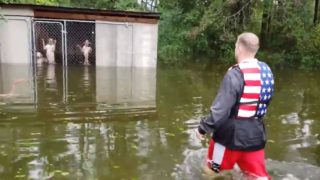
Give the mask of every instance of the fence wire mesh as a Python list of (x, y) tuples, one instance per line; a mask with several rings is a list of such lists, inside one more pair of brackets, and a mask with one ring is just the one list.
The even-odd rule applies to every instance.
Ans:
[(43, 19), (35, 20), (33, 30), (34, 34), (33, 42), (34, 40), (34, 57), (36, 65), (45, 63), (54, 64), (54, 63), (71, 66), (74, 65), (97, 65), (95, 64), (114, 66), (128, 66), (133, 65), (133, 26), (127, 23), (110, 23), (87, 21), (81, 21), (67, 20), (55, 21)]
[(67, 41), (67, 64), (70, 65), (75, 65), (79, 64), (84, 65), (94, 65), (96, 61), (95, 44), (95, 23), (93, 22), (85, 22), (67, 21), (66, 23)]
[(59, 22), (34, 22), (34, 45), (35, 53), (34, 55), (35, 63), (39, 64), (46, 63), (53, 64), (57, 63), (59, 64), (63, 64), (63, 56), (64, 52), (63, 47), (63, 24)]

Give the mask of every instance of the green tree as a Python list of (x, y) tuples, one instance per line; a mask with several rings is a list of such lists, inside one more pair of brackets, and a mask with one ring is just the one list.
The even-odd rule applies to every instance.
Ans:
[(315, 0), (314, 16), (313, 22), (315, 26), (318, 22), (318, 18), (319, 6), (319, 0)]

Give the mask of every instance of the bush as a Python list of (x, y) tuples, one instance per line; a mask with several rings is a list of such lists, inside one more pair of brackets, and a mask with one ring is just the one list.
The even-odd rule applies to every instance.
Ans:
[(301, 68), (310, 69), (315, 69), (320, 67), (320, 50), (319, 52), (320, 46), (320, 24), (316, 26), (311, 30), (311, 33), (306, 33), (297, 39), (297, 53), (300, 58), (300, 66)]

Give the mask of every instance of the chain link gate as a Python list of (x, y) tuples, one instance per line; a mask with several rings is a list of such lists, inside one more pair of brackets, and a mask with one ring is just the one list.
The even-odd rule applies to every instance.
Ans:
[[(41, 82), (40, 86), (45, 86), (45, 88), (39, 88), (53, 90), (62, 89), (62, 92), (58, 92), (65, 103), (71, 102), (68, 94), (71, 94), (77, 90), (71, 89), (68, 84), (78, 79), (72, 73), (75, 68), (84, 70), (84, 77), (89, 77), (88, 67), (95, 67), (96, 65), (119, 66), (124, 66), (129, 67), (134, 65), (133, 48), (134, 39), (133, 36), (134, 30), (132, 24), (124, 23), (118, 23), (98, 21), (55, 20), (53, 19), (34, 19), (33, 26), (33, 41), (34, 47), (33, 52), (35, 72), (37, 76), (47, 76), (46, 82)], [(58, 86), (63, 86), (63, 88), (58, 88)], [(44, 93), (48, 92), (39, 92), (39, 94)], [(70, 67), (72, 66), (79, 66), (77, 67)]]
[[(119, 23), (87, 21), (65, 20), (58, 21), (47, 19), (36, 19), (33, 24), (34, 60), (34, 64), (48, 63), (51, 64), (62, 64), (63, 66), (76, 65), (96, 65), (97, 56), (104, 65), (119, 66), (133, 66), (133, 25), (126, 23)], [(99, 47), (97, 55), (97, 47)]]
[(95, 22), (85, 21), (65, 21), (66, 35), (66, 51), (67, 65), (95, 65), (96, 58), (95, 47)]
[[(33, 22), (33, 61), (36, 78), (38, 76), (42, 76), (46, 77), (44, 82), (37, 81), (40, 88), (38, 90), (38, 95), (42, 97), (46, 97), (50, 98), (51, 94), (56, 93), (60, 94), (62, 100), (66, 103), (66, 75), (67, 75), (65, 67), (65, 47), (64, 49), (65, 39), (64, 26), (62, 22), (57, 21), (43, 20), (39, 20), (35, 19)], [(62, 68), (56, 67), (61, 66)], [(59, 88), (62, 86), (64, 88)], [(46, 91), (39, 91), (44, 90)]]
[[(65, 103), (69, 102), (68, 95), (70, 90), (68, 84), (71, 74), (69, 74), (69, 66), (76, 65), (95, 65), (95, 61), (96, 57), (95, 52), (95, 22), (91, 21), (79, 21), (63, 20), (59, 21), (48, 19), (34, 19), (33, 26), (33, 62), (36, 76), (46, 76), (45, 82), (39, 82), (39, 86), (45, 86), (39, 89), (47, 89), (43, 92), (39, 92), (40, 95), (45, 93), (44, 97), (50, 97), (50, 91), (55, 91), (59, 89), (62, 89), (62, 92), (58, 92)], [(62, 88), (58, 86), (64, 86)]]
[(63, 36), (63, 28), (64, 30), (62, 22), (44, 21), (34, 21), (33, 24), (33, 33), (34, 55), (34, 64), (48, 63), (51, 64), (64, 64), (64, 52), (63, 43), (64, 45)]

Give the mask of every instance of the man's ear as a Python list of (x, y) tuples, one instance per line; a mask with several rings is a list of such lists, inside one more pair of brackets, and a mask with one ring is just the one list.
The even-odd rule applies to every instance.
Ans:
[(242, 46), (239, 46), (238, 44), (237, 48), (238, 52), (242, 52), (243, 50)]

